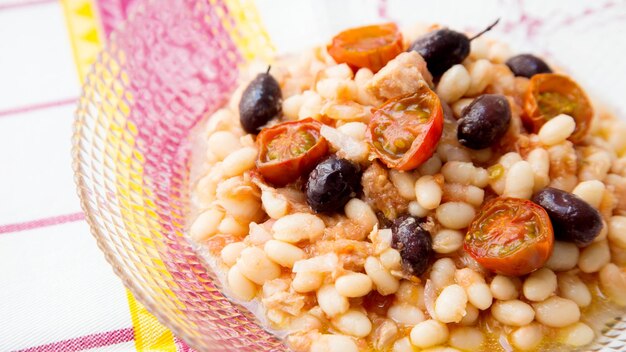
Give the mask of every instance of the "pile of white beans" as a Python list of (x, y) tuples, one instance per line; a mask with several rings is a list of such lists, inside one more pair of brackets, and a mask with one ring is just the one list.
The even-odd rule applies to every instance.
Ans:
[[(212, 115), (201, 132), (208, 148), (193, 152), (206, 154), (192, 193), (198, 215), (188, 229), (193, 240), (206, 246), (219, 261), (226, 278), (226, 293), (241, 301), (258, 300), (273, 328), (289, 331), (287, 341), (294, 350), (344, 352), (367, 350), (368, 346), (400, 352), (410, 352), (417, 348), (430, 351), (467, 351), (498, 350), (500, 340), (520, 351), (535, 350), (548, 340), (574, 347), (588, 345), (597, 335), (581, 318), (598, 297), (591, 290), (597, 282), (604, 295), (621, 305), (626, 305), (626, 279), (620, 267), (626, 263), (626, 216), (616, 208), (614, 189), (603, 182), (609, 177), (626, 177), (626, 144), (615, 135), (626, 129), (623, 123), (608, 119), (595, 121), (585, 146), (574, 146), (567, 140), (576, 126), (571, 116), (560, 115), (547, 122), (536, 135), (527, 135), (529, 151), (494, 155), (491, 150), (474, 151), (463, 147), (455, 140), (456, 123), (447, 120), (443, 137), (433, 157), (412, 172), (389, 171), (388, 180), (408, 204), (408, 214), (433, 219), (432, 243), (437, 259), (421, 279), (409, 278), (402, 271), (400, 253), (391, 247), (391, 230), (381, 228), (374, 210), (364, 199), (352, 198), (340, 216), (360, 224), (366, 231), (361, 263), (355, 270), (343, 269), (344, 252), (315, 253), (314, 245), (325, 238), (328, 226), (325, 218), (306, 210), (301, 191), (291, 189), (292, 198), (268, 185), (259, 185), (251, 176), (258, 153), (253, 137), (245, 134), (239, 125), (237, 107), (244, 82), (226, 106)], [(602, 233), (590, 246), (581, 249), (571, 243), (555, 241), (554, 252), (545, 267), (523, 277), (509, 277), (485, 271), (463, 252), (464, 233), (489, 193), (526, 199), (548, 184), (574, 193), (600, 211), (606, 224)], [(296, 58), (278, 62), (271, 67), (283, 90), (283, 111), (285, 120), (326, 117), (334, 121), (327, 138), (335, 151), (365, 167), (370, 163), (365, 134), (372, 107), (380, 103), (366, 88), (375, 75), (366, 68), (353, 73), (346, 64), (336, 65), (321, 47)], [(514, 76), (503, 63), (511, 54), (505, 45), (480, 38), (472, 41), (470, 58), (444, 73), (434, 90), (458, 117), (475, 96), (487, 90), (512, 97), (523, 93), (529, 80)], [(385, 313), (368, 311), (364, 301), (375, 293), (388, 301)], [(572, 159), (579, 167), (573, 172), (561, 166)], [(516, 106), (512, 124), (520, 124)]]

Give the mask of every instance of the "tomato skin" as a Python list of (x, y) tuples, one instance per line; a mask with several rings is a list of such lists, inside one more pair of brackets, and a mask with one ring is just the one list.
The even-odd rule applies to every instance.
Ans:
[(483, 206), (480, 212), (471, 223), (464, 241), (464, 249), (480, 264), (486, 268), (497, 273), (512, 276), (518, 276), (527, 274), (540, 268), (546, 263), (552, 253), (554, 238), (553, 228), (547, 213), (542, 207), (528, 200), (515, 198), (500, 197), (491, 200)]
[(327, 51), (337, 63), (346, 63), (354, 69), (366, 67), (375, 73), (385, 66), (387, 62), (391, 60), (404, 51), (403, 44), (402, 35), (394, 23), (385, 23), (387, 24), (374, 25), (352, 28), (344, 31), (338, 34), (333, 38), (332, 43), (327, 46)]
[(581, 87), (568, 76), (551, 73), (535, 74), (531, 78), (527, 89), (524, 95), (522, 119), (526, 128), (532, 133), (537, 133), (543, 124), (555, 116), (545, 116), (541, 111), (540, 93), (554, 93), (565, 97), (574, 102), (568, 114), (573, 117), (576, 123), (575, 130), (569, 139), (573, 142), (579, 142), (584, 138), (590, 128), (593, 111), (590, 101)]
[[(394, 98), (389, 100), (375, 110), (366, 133), (366, 138), (374, 151), (387, 167), (403, 171), (414, 169), (430, 158), (435, 151), (443, 131), (443, 110), (438, 96), (424, 84), (414, 93)], [(382, 126), (386, 126), (382, 138), (390, 143), (395, 143), (399, 138), (398, 133), (411, 134), (413, 138), (409, 148), (401, 155), (393, 155), (376, 145), (381, 136), (375, 132)], [(405, 111), (397, 109), (398, 105), (403, 106), (411, 106), (415, 104), (427, 109), (429, 114), (426, 121), (417, 121), (416, 117)], [(395, 136), (393, 130), (397, 132)]]
[[(310, 118), (301, 120), (286, 122), (261, 130), (257, 137), (256, 142), (259, 152), (256, 164), (258, 170), (265, 180), (277, 186), (282, 186), (295, 181), (301, 176), (311, 171), (324, 156), (328, 154), (329, 147), (327, 141), (320, 135), (320, 131), (322, 124)], [(315, 138), (315, 144), (304, 152), (296, 156), (288, 156), (282, 155), (275, 160), (268, 160), (268, 147), (273, 139), (286, 135), (288, 137), (292, 137), (299, 132), (306, 132)]]

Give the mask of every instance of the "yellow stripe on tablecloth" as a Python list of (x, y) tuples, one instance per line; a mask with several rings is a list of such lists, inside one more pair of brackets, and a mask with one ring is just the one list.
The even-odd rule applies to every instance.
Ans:
[[(72, 47), (75, 62), (81, 82), (83, 82), (103, 45), (103, 32), (94, 2), (90, 0), (61, 0)], [(127, 297), (134, 333), (135, 347), (138, 352), (153, 351), (176, 352), (176, 347), (173, 334), (165, 327), (135, 299), (131, 292), (127, 290)], [(113, 112), (114, 108), (101, 107), (113, 113), (108, 114), (113, 131), (106, 138), (113, 139), (109, 145), (132, 144), (132, 136), (128, 133), (114, 133), (120, 131), (120, 120), (125, 120), (130, 112), (122, 107), (123, 102), (119, 101), (118, 111)], [(118, 156), (114, 159), (121, 162), (123, 168), (133, 170), (130, 166), (131, 161)], [(131, 178), (141, 178), (141, 175), (135, 174)], [(113, 96), (120, 96), (112, 92), (106, 92)], [(118, 190), (122, 193), (128, 191), (122, 188)], [(103, 86), (99, 91), (107, 91)], [(119, 181), (117, 186), (121, 187)], [(120, 113), (126, 116), (119, 116)], [(117, 130), (114, 126), (118, 126)]]
[[(256, 59), (271, 62), (275, 49), (265, 28), (262, 22), (257, 8), (252, 0), (224, 0), (232, 21), (231, 23), (226, 17), (223, 21), (223, 25), (229, 33), (246, 62)], [(211, 0), (212, 3), (220, 0)]]
[(92, 0), (61, 0), (72, 47), (75, 61), (81, 82), (86, 75), (90, 66), (94, 63), (98, 53), (103, 46), (102, 29), (97, 18), (97, 10)]

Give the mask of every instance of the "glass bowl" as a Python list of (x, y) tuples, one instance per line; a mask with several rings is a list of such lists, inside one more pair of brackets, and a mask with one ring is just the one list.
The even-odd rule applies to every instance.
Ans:
[[(581, 82), (591, 93), (624, 117), (626, 105), (620, 98), (625, 90), (626, 69), (621, 62), (626, 45), (618, 45), (625, 26), (626, 5), (610, 2), (570, 2), (476, 1), (460, 3), (456, 1), (295, 1), (205, 0), (155, 1), (136, 1), (135, 11), (125, 25), (114, 33), (87, 77), (76, 115), (73, 149), (74, 170), (82, 205), (93, 234), (117, 274), (131, 291), (165, 326), (198, 350), (287, 351), (283, 343), (257, 325), (251, 315), (225, 298), (216, 287), (215, 279), (184, 235), (189, 207), (189, 156), (188, 134), (196, 123), (222, 105), (236, 85), (239, 69), (252, 60), (270, 58), (274, 52), (272, 41), (281, 53), (325, 42), (338, 30), (360, 24), (394, 20), (405, 26), (414, 22), (441, 23), (460, 29), (475, 31), (501, 16), (501, 24), (489, 35), (507, 41), (513, 49), (537, 52), (563, 67)], [(591, 350), (620, 351), (626, 349), (626, 319), (617, 315), (614, 321), (600, 329), (601, 335)]]

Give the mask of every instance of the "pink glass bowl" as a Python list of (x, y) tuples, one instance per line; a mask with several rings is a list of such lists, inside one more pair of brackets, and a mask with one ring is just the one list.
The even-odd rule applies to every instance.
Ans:
[[(155, 1), (141, 2), (128, 22), (112, 36), (87, 77), (76, 115), (73, 153), (75, 175), (81, 201), (93, 234), (117, 274), (140, 302), (176, 335), (198, 350), (259, 351), (287, 351), (280, 341), (259, 327), (249, 313), (229, 301), (216, 288), (214, 276), (194, 252), (184, 233), (189, 204), (188, 167), (189, 158), (188, 133), (199, 120), (222, 105), (236, 83), (240, 66), (253, 57), (268, 54), (271, 46), (252, 17), (249, 1), (211, 0)], [(493, 35), (511, 38), (540, 37), (545, 49), (552, 39), (541, 34), (552, 29), (534, 22), (525, 11), (522, 1), (493, 1), (478, 10), (473, 6), (441, 1), (429, 13), (404, 11), (409, 2), (390, 1), (337, 2), (333, 1), (309, 2), (314, 14), (327, 14), (326, 21), (315, 33), (329, 35), (339, 29), (361, 23), (393, 19), (403, 23), (422, 21), (449, 23), (462, 29), (473, 28), (497, 16), (503, 16), (502, 30)], [(592, 350), (623, 351), (626, 347), (626, 319), (618, 318), (605, 328)], [(320, 40), (314, 36), (288, 38), (273, 21), (266, 26), (281, 50)], [(294, 36), (303, 31), (298, 26), (300, 14), (294, 13), (278, 20), (296, 29)], [(454, 7), (457, 14), (459, 7), (468, 6), (469, 20), (458, 18), (445, 9)], [(266, 23), (272, 6), (269, 1), (258, 1)], [(622, 62), (619, 53), (610, 52), (607, 57), (614, 62)], [(338, 16), (344, 7), (354, 9), (351, 16)], [(593, 18), (575, 21), (589, 27), (594, 25)], [(294, 6), (292, 2), (281, 1), (277, 6)], [(567, 66), (567, 61), (557, 56), (554, 60)], [(263, 54), (250, 49), (269, 50)], [(623, 79), (626, 69), (619, 67)], [(547, 50), (538, 50), (542, 53), (552, 54)], [(257, 38), (247, 43), (246, 38)]]

